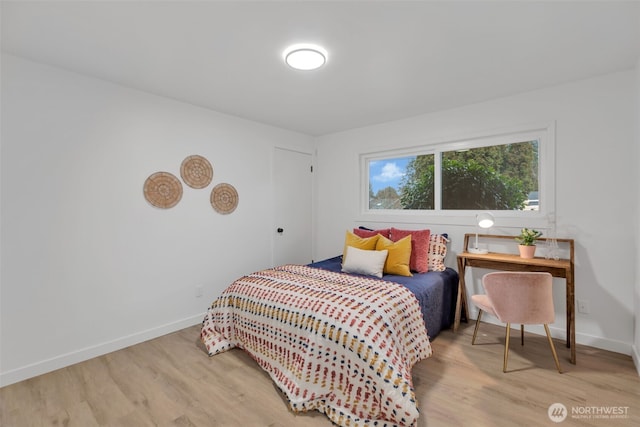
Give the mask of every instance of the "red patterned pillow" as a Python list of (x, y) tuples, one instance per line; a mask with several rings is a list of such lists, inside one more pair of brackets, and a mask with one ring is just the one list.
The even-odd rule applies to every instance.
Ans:
[(371, 230), (362, 228), (354, 228), (353, 233), (362, 238), (366, 238), (375, 236), (379, 234), (386, 238), (389, 238), (390, 233), (390, 229)]
[(400, 240), (405, 237), (411, 235), (411, 248), (410, 269), (415, 272), (422, 273), (429, 271), (429, 257), (430, 231), (429, 229), (421, 230), (404, 230), (393, 228), (391, 228), (390, 239), (395, 242)]
[(428, 261), (428, 267), (430, 271), (444, 271), (446, 268), (444, 261), (447, 251), (447, 244), (449, 240), (443, 235), (435, 234), (431, 234), (430, 239)]

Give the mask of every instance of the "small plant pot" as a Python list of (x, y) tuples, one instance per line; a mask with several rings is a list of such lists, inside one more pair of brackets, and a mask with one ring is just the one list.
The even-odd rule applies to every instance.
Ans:
[(521, 259), (522, 258), (529, 259), (534, 258), (536, 249), (536, 245), (518, 245)]

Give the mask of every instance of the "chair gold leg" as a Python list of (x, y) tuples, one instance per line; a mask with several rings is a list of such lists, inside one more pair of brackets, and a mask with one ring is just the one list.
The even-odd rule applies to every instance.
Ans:
[(553, 341), (552, 340), (548, 325), (549, 324), (544, 324), (544, 326), (548, 340), (554, 359), (557, 369), (559, 373), (563, 373), (562, 372), (558, 358)]
[(521, 339), (521, 344), (523, 347), (524, 343), (524, 325), (522, 324), (520, 325)]
[(480, 322), (482, 315), (483, 311), (479, 309), (478, 316), (477, 318), (473, 336), (472, 339), (472, 345), (474, 345), (479, 327)]
[(504, 352), (503, 371), (505, 374), (507, 371), (507, 366), (509, 349), (510, 333), (510, 323), (507, 323), (506, 326), (505, 348)]

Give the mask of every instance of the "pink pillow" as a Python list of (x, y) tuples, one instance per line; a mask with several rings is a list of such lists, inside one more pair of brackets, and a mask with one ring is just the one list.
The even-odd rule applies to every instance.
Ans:
[(390, 240), (396, 242), (407, 236), (411, 235), (411, 247), (410, 269), (415, 272), (422, 273), (429, 271), (429, 255), (430, 233), (430, 229), (420, 230), (404, 230), (393, 228), (390, 229)]
[(390, 229), (370, 230), (358, 228), (354, 228), (353, 233), (359, 237), (364, 238), (372, 237), (377, 235), (379, 234), (386, 238), (389, 238), (390, 233)]

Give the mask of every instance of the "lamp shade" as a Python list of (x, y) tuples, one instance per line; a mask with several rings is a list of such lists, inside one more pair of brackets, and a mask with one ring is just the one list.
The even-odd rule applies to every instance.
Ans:
[(493, 226), (495, 222), (493, 215), (487, 212), (476, 215), (476, 219), (477, 225), (481, 228), (489, 228)]
[[(479, 228), (487, 229), (493, 226), (495, 222), (494, 218), (492, 214), (488, 212), (484, 212), (476, 215), (476, 223)], [(480, 249), (478, 246), (478, 233), (476, 230), (475, 239), (475, 247), (467, 249), (471, 253), (480, 254), (484, 254), (488, 253), (488, 249)]]

